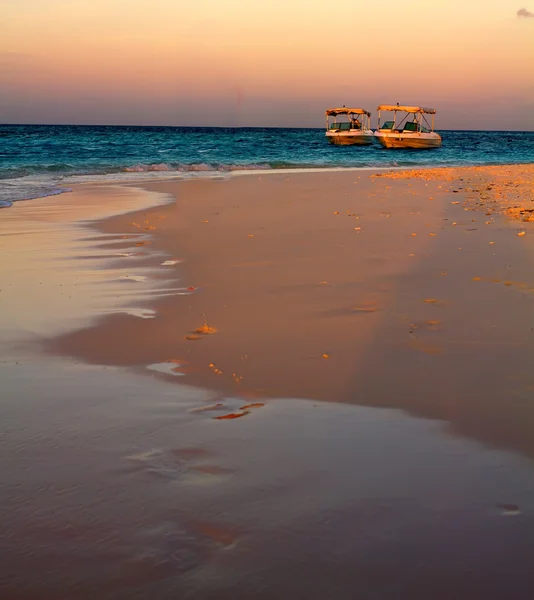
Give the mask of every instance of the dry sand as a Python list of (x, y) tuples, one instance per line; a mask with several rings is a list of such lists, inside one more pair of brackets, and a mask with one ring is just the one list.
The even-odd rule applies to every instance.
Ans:
[[(151, 183), (147, 189), (177, 196), (176, 204), (106, 220), (97, 227), (120, 236), (148, 234), (151, 241), (124, 240), (125, 247), (141, 250), (138, 243), (163, 254), (155, 274), (174, 269), (187, 295), (171, 295), (149, 304), (158, 317), (145, 321), (123, 314), (102, 319), (97, 325), (49, 341), (48, 349), (97, 364), (130, 366), (146, 371), (151, 364), (174, 380), (212, 388), (217, 394), (243, 397), (243, 403), (275, 397), (295, 397), (399, 408), (421, 415), (449, 420), (457, 430), (488, 442), (534, 454), (534, 443), (528, 423), (534, 416), (534, 408), (518, 400), (531, 393), (533, 279), (529, 277), (532, 261), (532, 236), (523, 235), (529, 224), (513, 224), (481, 212), (472, 212), (474, 189), (489, 181), (483, 200), (491, 193), (502, 205), (508, 179), (518, 176), (512, 201), (529, 195), (532, 184), (532, 166), (373, 173), (357, 171), (254, 175), (221, 180)], [(136, 270), (132, 266), (131, 285), (136, 285)], [(514, 401), (516, 410), (509, 411), (509, 401)]]
[(525, 165), (488, 166), (480, 167), (446, 168), (434, 168), (393, 172), (382, 175), (389, 179), (423, 179), (427, 181), (447, 181), (455, 193), (463, 192), (465, 200), (465, 206), (474, 209), (482, 210), (488, 214), (502, 214), (514, 219), (529, 222), (534, 221), (534, 168), (532, 164)]

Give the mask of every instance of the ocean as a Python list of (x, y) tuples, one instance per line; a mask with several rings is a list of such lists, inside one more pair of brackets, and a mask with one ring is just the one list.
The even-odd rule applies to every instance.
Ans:
[(130, 180), (164, 175), (192, 177), (212, 172), (225, 173), (240, 170), (256, 170), (318, 168), (372, 168), (534, 163), (534, 132), (441, 131), (444, 147), (430, 151), (406, 150), (385, 150), (378, 145), (365, 147), (341, 147), (329, 145), (324, 138), (324, 129), (162, 127), (110, 126), (0, 125), (0, 206), (9, 206), (14, 202), (65, 192), (72, 183), (90, 180), (123, 179)]

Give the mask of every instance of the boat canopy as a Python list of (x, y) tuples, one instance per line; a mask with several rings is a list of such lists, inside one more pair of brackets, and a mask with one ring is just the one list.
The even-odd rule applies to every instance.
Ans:
[(411, 113), (415, 113), (436, 114), (436, 110), (432, 108), (424, 107), (409, 106), (389, 105), (381, 105), (377, 107), (377, 111), (401, 111)]
[(345, 114), (345, 115), (352, 114), (356, 114), (367, 115), (369, 118), (371, 115), (371, 113), (361, 108), (349, 108), (344, 107), (340, 108), (334, 108), (326, 110), (326, 116), (335, 116)]

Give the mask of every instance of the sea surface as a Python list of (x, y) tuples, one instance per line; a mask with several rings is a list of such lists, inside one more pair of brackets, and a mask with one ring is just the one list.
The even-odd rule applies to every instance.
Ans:
[(162, 175), (191, 177), (210, 172), (227, 173), (240, 170), (349, 167), (365, 168), (472, 165), (534, 163), (534, 132), (442, 131), (443, 148), (430, 151), (402, 150), (385, 150), (378, 145), (366, 147), (336, 147), (326, 143), (323, 129), (160, 127), (110, 126), (0, 125), (0, 206), (9, 206), (12, 202), (50, 195), (68, 191), (70, 185), (79, 181), (121, 179), (131, 180)]

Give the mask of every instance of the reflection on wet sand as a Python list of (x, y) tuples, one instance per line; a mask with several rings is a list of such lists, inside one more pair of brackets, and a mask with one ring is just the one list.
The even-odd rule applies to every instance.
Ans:
[[(352, 598), (356, 587), (362, 597), (399, 598), (527, 598), (531, 583), (531, 557), (534, 550), (534, 478), (530, 462), (513, 454), (488, 450), (481, 445), (448, 435), (440, 423), (409, 418), (396, 411), (283, 399), (252, 410), (246, 418), (221, 423), (213, 420), (214, 412), (190, 410), (214, 405), (210, 393), (112, 369), (49, 360), (46, 364), (0, 365), (0, 374), (8, 399), (0, 405), (3, 434), (4, 517), (0, 526), (2, 598), (81, 599), (92, 597), (117, 600), (135, 598), (266, 599), (291, 595), (321, 600), (327, 597)], [(230, 406), (247, 409), (238, 399), (222, 398)], [(20, 404), (25, 397), (32, 419)], [(34, 401), (36, 381), (41, 393)]]
[[(532, 330), (530, 320), (534, 298), (529, 235), (517, 236), (517, 226), (495, 217), (486, 228), (484, 214), (464, 211), (462, 193), (439, 181), (370, 179), (347, 172), (255, 177), (154, 185), (155, 190), (177, 196), (179, 203), (114, 218), (64, 237), (39, 224), (47, 236), (22, 236), (11, 247), (17, 268), (5, 267), (2, 279), (8, 290), (2, 332), (11, 324), (10, 337), (2, 340), (0, 421), (4, 502), (0, 526), (1, 598), (53, 600), (180, 598), (224, 600), (288, 598), (482, 600), (531, 599), (534, 520)], [(98, 194), (123, 194), (124, 208), (138, 196), (132, 193), (87, 186), (70, 195), (74, 206), (93, 206)], [(39, 297), (33, 264), (47, 239), (47, 253), (38, 267), (47, 291)], [(35, 204), (46, 216), (55, 222), (64, 198)], [(58, 302), (66, 282), (73, 290), (83, 281), (83, 293)], [(28, 345), (16, 321), (35, 330)], [(133, 257), (139, 243), (147, 254)]]
[[(448, 420), (454, 429), (489, 443), (534, 455), (530, 425), (534, 409), (527, 404), (510, 412), (510, 402), (516, 392), (507, 382), (512, 371), (531, 384), (529, 350), (532, 346), (532, 330), (527, 325), (532, 311), (534, 283), (528, 284), (532, 261), (530, 248), (505, 221), (494, 216), (491, 227), (471, 227), (488, 217), (451, 203), (454, 171), (447, 169), (442, 182), (433, 171), (416, 180), (410, 172), (355, 179), (352, 173), (273, 175), (260, 180), (251, 176), (222, 182), (200, 181), (151, 185), (152, 190), (178, 195), (179, 204), (145, 212), (134, 222), (159, 223), (152, 236), (154, 251), (186, 257), (180, 268), (187, 283), (192, 282), (191, 298), (161, 297), (150, 303), (158, 317), (145, 322), (123, 315), (110, 316), (95, 326), (51, 340), (49, 349), (99, 364), (126, 365), (141, 368), (165, 361), (169, 355), (185, 356), (189, 364), (186, 381), (230, 394), (311, 398), (404, 409), (419, 415)], [(131, 217), (119, 217), (104, 223), (103, 232), (119, 234), (132, 225)], [(501, 288), (488, 288), (489, 281), (504, 282)], [(359, 233), (354, 232), (354, 218), (363, 225)], [(247, 237), (251, 231), (256, 235), (253, 247)]]
[[(152, 194), (134, 188), (108, 187), (85, 185), (80, 188), (82, 192), (18, 203), (8, 212), (4, 213), (0, 225), (0, 250), (2, 257), (2, 309), (0, 313), (0, 327), (2, 341), (16, 340), (24, 330), (26, 339), (38, 340), (41, 336), (78, 328), (88, 323), (95, 314), (123, 312), (145, 319), (155, 315), (153, 309), (139, 307), (139, 298), (176, 292), (176, 277), (170, 278), (170, 274), (156, 276), (146, 268), (151, 259), (148, 253), (133, 251), (134, 241), (140, 238), (140, 233), (131, 236), (95, 234), (94, 219), (167, 202), (165, 196)], [(132, 289), (134, 283), (140, 284), (144, 289)], [(132, 283), (132, 288), (125, 289), (124, 283)]]

